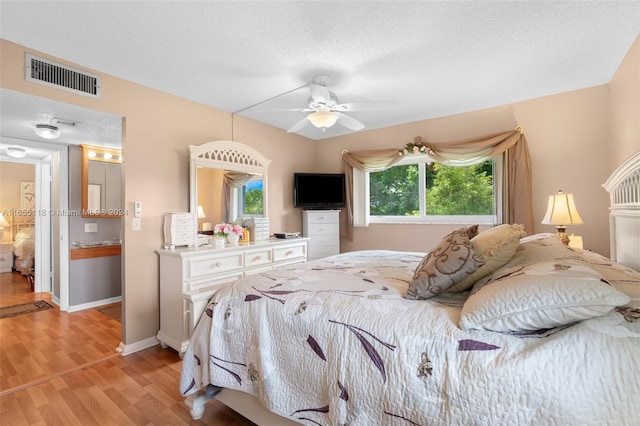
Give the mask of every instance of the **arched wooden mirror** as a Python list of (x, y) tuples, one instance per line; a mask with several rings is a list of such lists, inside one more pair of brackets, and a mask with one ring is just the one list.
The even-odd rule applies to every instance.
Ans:
[(82, 157), (82, 217), (118, 217), (124, 215), (122, 199), (122, 157), (121, 150), (85, 145), (81, 145)]
[(190, 212), (198, 217), (198, 229), (202, 229), (204, 224), (215, 226), (216, 223), (233, 222), (240, 218), (255, 217), (266, 217), (267, 211), (267, 175), (268, 167), (271, 161), (256, 150), (244, 144), (226, 140), (208, 142), (198, 146), (190, 146)]

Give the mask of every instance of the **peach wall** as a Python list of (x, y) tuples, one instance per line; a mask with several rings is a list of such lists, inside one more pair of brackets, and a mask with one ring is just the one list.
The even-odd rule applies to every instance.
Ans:
[[(2, 87), (124, 117), (123, 164), (125, 205), (131, 212), (135, 201), (142, 202), (142, 223), (140, 231), (132, 231), (132, 215), (124, 217), (123, 230), (124, 307), (126, 320), (123, 329), (123, 343), (131, 344), (154, 337), (159, 327), (159, 298), (158, 257), (154, 250), (162, 246), (162, 220), (164, 213), (172, 211), (187, 211), (189, 207), (189, 145), (196, 145), (215, 140), (232, 138), (255, 148), (272, 161), (270, 169), (268, 194), (269, 198), (268, 214), (271, 219), (271, 231), (293, 226), (300, 228), (301, 220), (292, 205), (292, 171), (299, 166), (310, 167), (314, 143), (307, 139), (248, 119), (234, 118), (233, 133), (231, 114), (88, 69), (102, 76), (102, 98), (98, 100), (27, 82), (24, 78), (24, 53), (28, 52), (82, 69), (82, 64), (73, 64), (1, 39), (0, 83)], [(295, 149), (296, 156), (289, 155)]]
[[(319, 142), (316, 155), (319, 160), (318, 168), (325, 170), (341, 169), (340, 153), (345, 149), (352, 151), (380, 148), (402, 147), (416, 136), (421, 136), (428, 141), (439, 142), (451, 141), (513, 129), (519, 125), (523, 126), (532, 159), (534, 218), (537, 232), (555, 232), (555, 227), (539, 224), (544, 216), (548, 196), (560, 189), (574, 194), (579, 211), (585, 223), (568, 228), (568, 231), (583, 236), (585, 247), (605, 255), (609, 254), (608, 209), (608, 198), (601, 185), (610, 174), (607, 167), (609, 152), (607, 145), (608, 123), (605, 105), (608, 99), (607, 85), (535, 99), (504, 106), (348, 135)], [(414, 251), (428, 251), (447, 233), (456, 228), (457, 225), (425, 226), (405, 224), (375, 224), (367, 228), (355, 229), (353, 241), (341, 240), (341, 249), (347, 251), (374, 248), (387, 248)], [(392, 241), (388, 235), (403, 235), (402, 241)]]
[(611, 131), (608, 145), (611, 149), (611, 156), (609, 164), (609, 172), (613, 171), (617, 166), (632, 155), (640, 150), (640, 35), (629, 50), (615, 74), (610, 85), (610, 99)]

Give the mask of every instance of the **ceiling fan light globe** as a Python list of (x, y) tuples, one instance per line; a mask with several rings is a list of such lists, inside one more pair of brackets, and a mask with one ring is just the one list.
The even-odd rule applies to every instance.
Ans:
[(308, 120), (316, 127), (324, 130), (325, 129), (333, 126), (337, 121), (339, 116), (336, 112), (328, 111), (319, 111), (312, 113), (307, 116)]

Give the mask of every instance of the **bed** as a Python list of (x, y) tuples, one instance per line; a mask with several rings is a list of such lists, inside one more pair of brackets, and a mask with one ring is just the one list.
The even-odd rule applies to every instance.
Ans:
[(502, 225), (479, 233), (476, 226), (462, 227), (448, 235), (429, 253), (400, 252), (379, 250), (348, 253), (249, 276), (219, 290), (209, 302), (193, 334), (183, 360), (180, 388), (195, 419), (201, 417), (207, 400), (214, 396), (258, 424), (356, 425), (593, 424), (635, 425), (640, 407), (640, 271), (589, 251), (564, 245), (552, 234), (525, 235), (520, 225)]
[(34, 233), (35, 229), (33, 225), (28, 225), (18, 224), (13, 243), (14, 261), (14, 266), (15, 270), (28, 277), (33, 275), (33, 270), (35, 262), (35, 238)]

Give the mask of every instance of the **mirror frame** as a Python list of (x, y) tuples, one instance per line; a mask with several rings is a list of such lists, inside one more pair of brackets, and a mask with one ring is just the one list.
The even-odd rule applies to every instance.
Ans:
[[(267, 201), (268, 185), (268, 167), (271, 161), (265, 157), (259, 152), (251, 147), (242, 143), (228, 140), (218, 140), (199, 145), (190, 145), (190, 213), (197, 217), (197, 196), (198, 192), (197, 185), (197, 167), (213, 168), (248, 173), (261, 174), (263, 178), (263, 206), (264, 216), (267, 217), (268, 205)], [(197, 241), (198, 226), (194, 226), (194, 241)]]
[[(82, 161), (81, 167), (82, 179), (81, 177), (82, 193), (82, 212), (81, 216), (85, 218), (115, 218), (123, 216), (126, 212), (123, 206), (122, 197), (121, 198), (121, 206), (118, 208), (110, 209), (111, 213), (91, 213), (88, 208), (88, 179), (89, 161), (96, 161), (110, 163), (122, 164), (122, 151), (118, 149), (114, 149), (87, 145), (80, 145)], [(111, 154), (112, 158), (89, 157), (90, 150), (100, 155)]]

